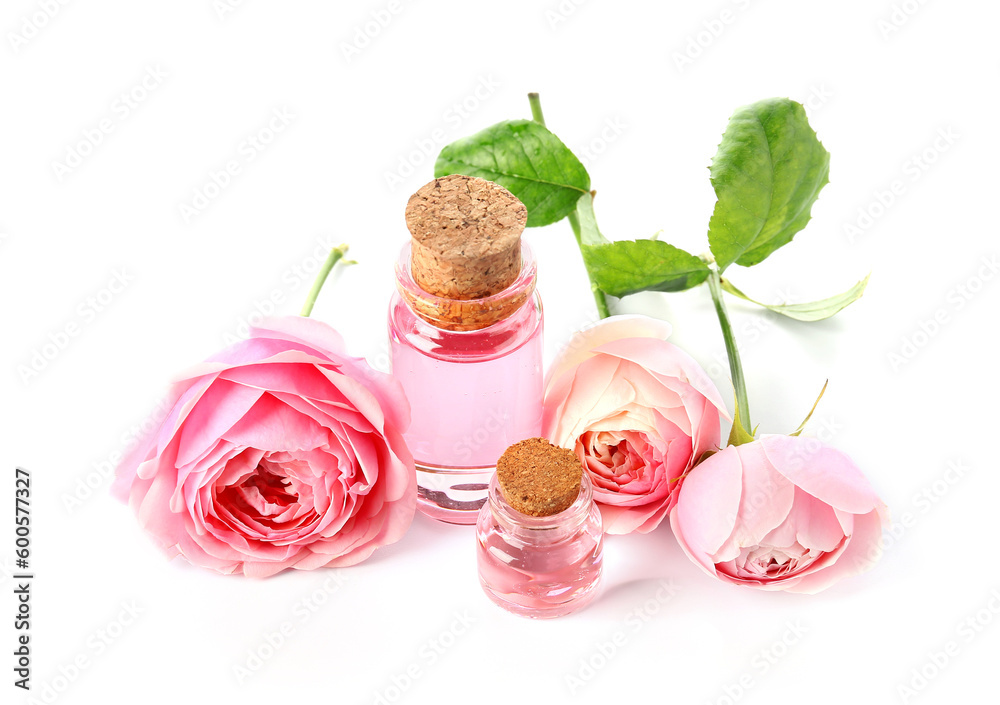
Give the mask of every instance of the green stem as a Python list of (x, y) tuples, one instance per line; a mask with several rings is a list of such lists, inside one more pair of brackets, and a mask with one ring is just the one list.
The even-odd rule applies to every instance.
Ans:
[[(611, 315), (605, 293), (598, 286), (594, 281), (589, 269), (587, 267), (588, 276), (590, 280), (592, 292), (598, 312), (600, 318), (606, 318)], [(582, 255), (582, 237), (580, 221), (577, 213), (574, 209), (568, 216), (569, 221), (574, 233), (575, 238)], [(586, 268), (586, 259), (584, 262)]]
[(708, 278), (709, 287), (722, 330), (727, 352), (733, 384), (735, 389), (738, 409), (738, 421), (747, 433), (752, 434), (753, 430), (750, 418), (746, 386), (739, 352), (722, 295), (720, 279), (720, 273), (713, 267)]
[[(591, 289), (600, 319), (606, 318), (611, 315), (606, 295), (597, 284), (584, 257), (584, 263), (591, 285)], [(545, 126), (545, 121), (538, 92), (530, 92), (528, 96), (533, 121)], [(576, 210), (569, 213), (568, 218), (582, 256), (583, 249), (580, 220)]]
[(545, 126), (545, 121), (541, 106), (539, 93), (535, 92), (528, 93), (529, 102), (532, 114), (532, 120), (542, 125)]
[(346, 243), (332, 249), (317, 276), (309, 293), (301, 311), (300, 315), (304, 317), (309, 317), (312, 311), (318, 295), (323, 287), (329, 274), (337, 262), (341, 260), (348, 250)]

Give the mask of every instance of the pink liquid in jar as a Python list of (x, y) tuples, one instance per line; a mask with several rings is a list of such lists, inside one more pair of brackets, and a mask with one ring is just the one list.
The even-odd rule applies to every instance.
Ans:
[(584, 473), (579, 497), (569, 508), (553, 516), (535, 517), (522, 514), (507, 504), (495, 478), (491, 480), (488, 501), (479, 514), (477, 525), (477, 555), (480, 583), (490, 599), (505, 609), (519, 615), (536, 618), (558, 617), (580, 609), (592, 600), (597, 591), (602, 571), (603, 528), (599, 511), (592, 498), (592, 489), (588, 476)]

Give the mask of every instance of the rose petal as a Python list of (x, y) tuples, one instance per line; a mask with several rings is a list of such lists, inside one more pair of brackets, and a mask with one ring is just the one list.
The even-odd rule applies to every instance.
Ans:
[(822, 591), (843, 578), (862, 573), (871, 568), (881, 555), (884, 517), (884, 506), (880, 502), (878, 507), (867, 514), (855, 516), (853, 532), (846, 543), (846, 548), (832, 567), (827, 570), (815, 572), (805, 577), (788, 591), (811, 594)]
[(671, 384), (676, 380), (688, 385), (710, 401), (724, 415), (729, 418), (725, 403), (715, 384), (699, 364), (684, 351), (675, 345), (650, 339), (628, 338), (608, 342), (595, 349), (594, 354), (603, 353), (633, 362), (657, 376), (666, 384)]
[(846, 454), (810, 438), (775, 435), (765, 435), (758, 441), (776, 470), (796, 485), (821, 501), (841, 510), (856, 514), (869, 513), (879, 501), (870, 483), (860, 470)]
[[(683, 533), (685, 545), (695, 554), (710, 556), (715, 553), (732, 534), (737, 520), (743, 488), (743, 469), (736, 446), (729, 446), (695, 467), (685, 479), (673, 513), (671, 523), (676, 534)], [(678, 517), (675, 525), (673, 515)]]
[(546, 376), (545, 387), (549, 387), (550, 381), (556, 379), (581, 364), (594, 354), (593, 350), (605, 343), (622, 338), (640, 338), (647, 337), (665, 341), (671, 334), (672, 326), (664, 321), (645, 316), (633, 315), (615, 315), (601, 320), (595, 324), (575, 333), (557, 356)]
[(740, 554), (741, 548), (758, 546), (766, 535), (781, 524), (792, 510), (796, 487), (772, 467), (758, 443), (735, 446), (741, 469), (741, 493), (732, 533), (728, 538), (713, 554), (715, 562), (722, 563), (733, 559)]

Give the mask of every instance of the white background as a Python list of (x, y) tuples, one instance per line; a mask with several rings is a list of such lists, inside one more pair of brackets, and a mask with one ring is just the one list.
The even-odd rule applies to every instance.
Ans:
[[(68, 2), (47, 18), (39, 1), (6, 0), (1, 13), (0, 278), (2, 285), (2, 493), (12, 496), (15, 464), (32, 470), (34, 485), (33, 696), (58, 686), (58, 703), (149, 702), (317, 702), (582, 702), (777, 703), (998, 702), (987, 687), (1000, 645), (997, 511), (995, 326), (1000, 286), (985, 262), (996, 256), (997, 5), (989, 2), (904, 2), (900, 15), (889, 0), (799, 1), (484, 3), (414, 0), (333, 3), (248, 0), (223, 13), (214, 2)], [(834, 320), (816, 324), (777, 321), (731, 300), (731, 313), (743, 346), (753, 417), (765, 433), (796, 428), (826, 378), (831, 384), (809, 431), (852, 455), (892, 509), (895, 532), (877, 568), (814, 597), (756, 592), (714, 582), (684, 557), (665, 524), (649, 535), (609, 538), (603, 594), (584, 613), (541, 623), (510, 616), (488, 602), (477, 585), (471, 530), (417, 518), (405, 539), (352, 570), (286, 574), (264, 581), (219, 576), (161, 557), (125, 507), (108, 498), (106, 472), (174, 373), (216, 351), (275, 290), (283, 297), (278, 313), (296, 314), (307, 290), (317, 247), (347, 241), (358, 263), (329, 283), (313, 314), (343, 332), (351, 351), (383, 367), (392, 260), (404, 240), (403, 208), (408, 195), (429, 179), (439, 146), (504, 119), (528, 116), (527, 91), (540, 90), (549, 126), (589, 163), (601, 227), (611, 238), (662, 237), (693, 252), (702, 252), (714, 198), (706, 171), (733, 108), (773, 95), (801, 100), (832, 158), (831, 178), (802, 234), (756, 269), (729, 272), (737, 286), (765, 301), (828, 297), (873, 272), (866, 297)], [(566, 222), (526, 234), (538, 254), (547, 319), (547, 357), (594, 315), (586, 278)], [(704, 286), (681, 295), (641, 295), (614, 308), (662, 315), (729, 396), (723, 344)], [(188, 223), (178, 209), (233, 158), (241, 172)], [(13, 623), (4, 616), (0, 644), (3, 703), (26, 700), (12, 685)], [(240, 144), (266, 126), (275, 109), (295, 116), (252, 161)], [(61, 180), (55, 166), (104, 120), (109, 133)], [(28, 380), (18, 370), (69, 327), (77, 333)], [(130, 281), (99, 313), (89, 306), (118, 272)], [(12, 500), (4, 499), (0, 555), (13, 558)], [(120, 101), (151, 70), (147, 97), (127, 112)], [(4, 577), (0, 614), (14, 613), (13, 583)], [(876, 197), (898, 181), (901, 191), (887, 208)], [(366, 31), (376, 35), (348, 57), (343, 50)], [(275, 651), (266, 642), (286, 622), (288, 635)], [(947, 321), (926, 335), (920, 327), (941, 311)], [(929, 659), (952, 643), (951, 656), (940, 668)], [(861, 209), (875, 216), (851, 237)], [(372, 13), (392, 19), (375, 34)], [(622, 633), (613, 656), (605, 645)]]

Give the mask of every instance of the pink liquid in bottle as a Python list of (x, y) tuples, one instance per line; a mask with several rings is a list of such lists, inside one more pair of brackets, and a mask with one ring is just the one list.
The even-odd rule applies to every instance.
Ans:
[(536, 266), (529, 248), (523, 243), (521, 276), (504, 291), (487, 299), (467, 301), (470, 308), (481, 305), (485, 311), (519, 303), (506, 317), (482, 329), (457, 331), (440, 328), (416, 314), (411, 303), (436, 299), (419, 288), (410, 275), (410, 244), (405, 245), (396, 267), (397, 291), (390, 306), (389, 325), (392, 371), (403, 387), (411, 406), (411, 423), (405, 437), (416, 462), (418, 481), (418, 508), (429, 516), (452, 523), (473, 524), (487, 497), (488, 484), (498, 458), (511, 443), (540, 435), (542, 406), (542, 312), (540, 299), (534, 290)]

